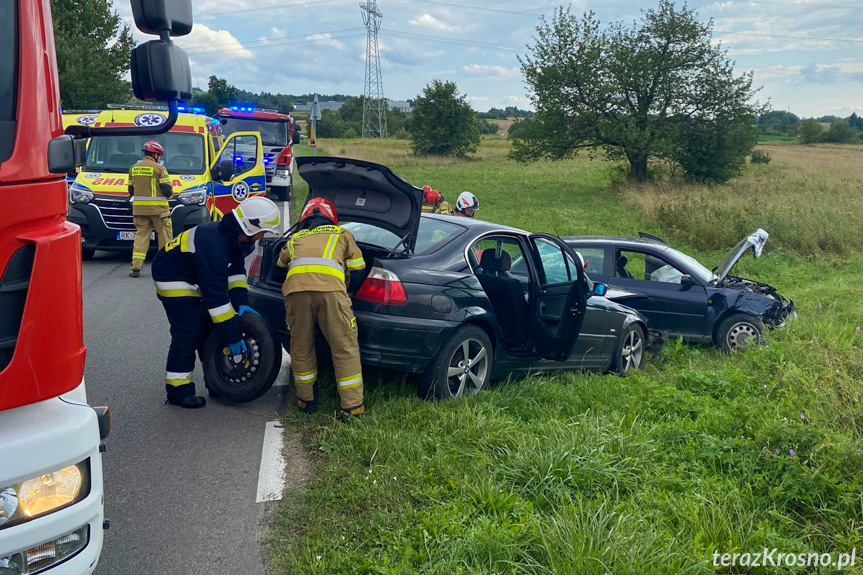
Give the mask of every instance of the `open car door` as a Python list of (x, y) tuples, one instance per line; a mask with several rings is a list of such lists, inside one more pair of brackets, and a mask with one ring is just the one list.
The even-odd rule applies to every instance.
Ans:
[(570, 357), (583, 323), (589, 294), (588, 282), (582, 270), (577, 264), (578, 258), (566, 244), (556, 237), (544, 234), (535, 234), (530, 237), (532, 251), (538, 276), (537, 280), (539, 288), (537, 293), (535, 315), (531, 333), (534, 351), (541, 358), (556, 361), (565, 361)]
[(264, 195), (266, 191), (266, 175), (260, 132), (234, 132), (226, 139), (219, 150), (219, 155), (210, 167), (210, 172), (213, 179), (213, 191), (215, 208), (208, 206), (217, 219), (237, 206), (237, 204), (255, 195)]

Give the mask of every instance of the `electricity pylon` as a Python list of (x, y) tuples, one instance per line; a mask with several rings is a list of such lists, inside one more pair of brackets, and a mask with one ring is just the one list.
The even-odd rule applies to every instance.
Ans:
[(364, 0), (360, 5), (363, 15), (363, 22), (367, 29), (367, 41), (364, 100), (363, 110), (362, 133), (362, 138), (371, 137), (381, 138), (387, 136), (387, 125), (386, 121), (387, 103), (384, 95), (378, 39), (379, 32), (383, 15), (378, 8), (376, 0)]

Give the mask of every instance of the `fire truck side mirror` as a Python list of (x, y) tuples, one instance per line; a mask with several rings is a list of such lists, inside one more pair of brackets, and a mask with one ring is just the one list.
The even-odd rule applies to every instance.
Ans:
[(49, 143), (48, 147), (47, 160), (49, 172), (56, 174), (73, 172), (77, 166), (83, 165), (86, 155), (86, 140), (82, 139), (73, 139), (72, 136), (65, 134), (52, 139)]
[(169, 41), (161, 40), (153, 40), (134, 48), (131, 60), (131, 77), (134, 95), (141, 100), (150, 101), (167, 101), (190, 100), (192, 96), (191, 89), (191, 76), (189, 60), (184, 50)]
[(134, 18), (137, 28), (142, 32), (147, 34), (158, 35), (164, 30), (169, 31), (171, 37), (183, 36), (191, 33), (193, 22), (193, 14), (191, 0), (132, 0), (131, 5)]

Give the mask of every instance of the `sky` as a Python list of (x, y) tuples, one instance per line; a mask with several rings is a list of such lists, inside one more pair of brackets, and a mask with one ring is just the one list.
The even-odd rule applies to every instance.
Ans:
[[(225, 78), (234, 86), (255, 92), (342, 94), (361, 95), (364, 88), (366, 36), (358, 0), (193, 0), (195, 23), (192, 33), (175, 41), (189, 53), (194, 85), (206, 89), (210, 74)], [(711, 2), (690, 1), (702, 20), (714, 19), (714, 39), (727, 49), (739, 72), (753, 70), (760, 102), (770, 101), (773, 110), (789, 110), (805, 118), (829, 114), (844, 116), (863, 109), (863, 0), (734, 0)], [(542, 14), (551, 16), (561, 0), (377, 0), (383, 19), (379, 39), (385, 95), (392, 100), (414, 98), (431, 79), (454, 80), (476, 110), (484, 111), (491, 107), (516, 106), (529, 109), (528, 89), (524, 84), (517, 57), (526, 53)], [(592, 10), (602, 22), (638, 20), (641, 10), (656, 6), (656, 0), (578, 0), (569, 4), (574, 13)], [(115, 7), (132, 26), (138, 41), (152, 39), (135, 30), (128, 1), (114, 0)]]

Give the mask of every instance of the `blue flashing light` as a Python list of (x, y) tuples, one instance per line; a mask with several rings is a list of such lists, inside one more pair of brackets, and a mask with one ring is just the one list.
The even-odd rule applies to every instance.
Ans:
[(270, 159), (269, 158), (265, 158), (264, 157), (263, 162), (265, 165), (270, 163)]
[(230, 109), (236, 111), (238, 110), (238, 107), (236, 106), (231, 106)]
[(243, 161), (243, 157), (241, 156), (235, 156), (234, 158), (235, 162), (240, 163), (244, 162)]
[(178, 107), (178, 111), (181, 112), (186, 112), (187, 110), (187, 108), (185, 106), (181, 105), (179, 106)]
[(199, 114), (203, 114), (205, 110), (204, 109), (203, 107), (194, 107), (193, 110), (193, 112)]

